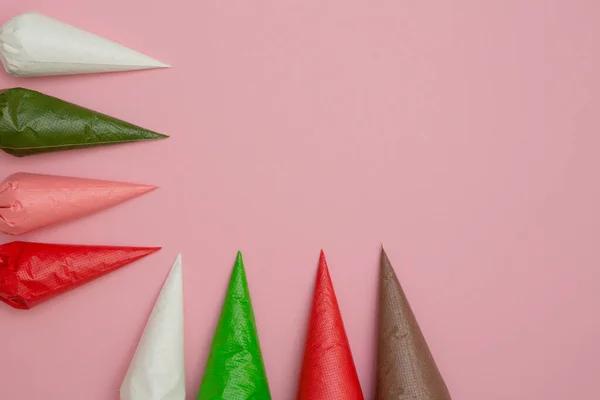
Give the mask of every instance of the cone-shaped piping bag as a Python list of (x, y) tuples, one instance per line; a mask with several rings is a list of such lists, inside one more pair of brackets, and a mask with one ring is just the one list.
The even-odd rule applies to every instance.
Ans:
[(41, 228), (81, 217), (113, 206), (153, 190), (154, 186), (98, 180), (26, 173), (18, 173), (10, 176), (0, 183), (0, 232), (11, 235), (21, 235)]
[(378, 330), (378, 351), (376, 393), (376, 400), (396, 400), (400, 399), (423, 400), (451, 400), (451, 396), (441, 375), (395, 273), (385, 252), (382, 247), (380, 265), (379, 325)]
[(35, 12), (28, 12), (13, 18), (0, 27), (0, 60), (8, 73), (18, 77), (80, 74), (136, 70), (169, 67), (169, 66), (140, 53), (104, 38), (49, 17)]
[(121, 387), (120, 400), (185, 400), (186, 392), (184, 356), (184, 329), (183, 288), (181, 254), (176, 260), (156, 302), (134, 356)]
[(0, 91), (0, 149), (14, 156), (21, 157), (43, 153), (110, 145), (131, 142), (144, 141), (167, 138), (168, 136), (157, 133), (109, 116), (62, 100), (39, 92), (22, 88), (13, 88)]
[(225, 300), (212, 344), (198, 396), (198, 400), (269, 400), (271, 397), (259, 342), (254, 314), (241, 253), (238, 252)]
[(321, 251), (312, 308), (304, 354), (297, 399), (302, 400), (362, 400), (363, 396), (338, 304), (323, 251)]
[(64, 245), (27, 242), (11, 242), (0, 246), (0, 301), (4, 302), (17, 309), (29, 309), (56, 296), (80, 286), (111, 272), (160, 249), (155, 247), (129, 247)]

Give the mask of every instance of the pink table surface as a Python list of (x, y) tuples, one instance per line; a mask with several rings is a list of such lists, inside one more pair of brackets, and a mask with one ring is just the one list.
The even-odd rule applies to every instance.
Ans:
[(162, 189), (96, 216), (26, 235), (23, 240), (67, 243), (165, 246), (162, 252), (26, 313), (0, 306), (0, 397), (4, 400), (114, 400), (156, 296), (178, 251), (184, 255), (188, 400), (195, 397), (236, 251), (244, 253), (273, 399), (294, 399), (319, 250), (325, 248), (366, 399), (373, 399), (375, 316), (379, 245), (384, 242), (455, 400), (598, 399), (600, 255), (599, 117), (600, 59), (598, 48), (600, 2), (588, 0), (420, 1), (295, 0), (270, 1), (114, 0), (4, 0), (0, 20), (34, 9), (122, 42), (175, 66), (169, 70), (94, 76), (17, 79), (0, 73), (0, 86), (28, 86), (171, 135), (166, 141), (16, 159), (0, 153), (1, 175), (21, 171), (58, 174), (156, 184)]

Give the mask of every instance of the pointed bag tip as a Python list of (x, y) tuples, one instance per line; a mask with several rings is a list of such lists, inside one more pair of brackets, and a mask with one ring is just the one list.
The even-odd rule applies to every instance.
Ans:
[(175, 274), (180, 273), (180, 272), (182, 269), (182, 256), (180, 252), (175, 259), (175, 260), (171, 268), (171, 274)]
[(150, 130), (146, 129), (142, 129), (145, 131), (146, 137), (139, 140), (137, 141), (146, 141), (165, 140), (170, 138), (170, 136), (165, 134), (160, 133)]
[(380, 275), (381, 279), (387, 279), (391, 277), (393, 277), (397, 280), (395, 272), (387, 255), (387, 254), (383, 248), (382, 248), (381, 252), (380, 261)]
[(148, 193), (158, 189), (159, 187), (154, 185), (138, 184), (133, 184), (133, 189), (139, 193), (140, 195)]
[(390, 264), (389, 259), (385, 250), (385, 249), (382, 242), (380, 246), (380, 270), (383, 271), (382, 267), (383, 269), (384, 264), (388, 265)]
[(160, 61), (147, 55), (142, 53), (146, 58), (147, 56), (147, 61), (145, 65), (143, 65), (149, 69), (158, 69), (169, 68), (173, 67), (169, 64)]
[[(131, 246), (133, 247), (125, 246), (109, 246), (108, 248), (118, 252), (122, 251), (135, 252), (139, 252), (144, 256), (150, 255), (155, 253), (161, 250), (163, 248), (159, 247), (139, 247)], [(101, 249), (100, 250), (101, 253), (106, 251), (107, 250)], [(37, 243), (33, 243), (31, 244), (35, 244)], [(58, 246), (60, 245), (55, 245)], [(94, 247), (97, 248), (99, 247)]]
[(246, 272), (244, 263), (241, 251), (238, 251), (237, 254), (234, 266), (232, 271), (231, 278), (232, 281), (236, 281), (240, 279), (244, 281), (246, 280)]
[(327, 266), (326, 263), (326, 257), (323, 249), (320, 250), (319, 261), (319, 265), (324, 264), (325, 264), (325, 268)]
[[(129, 184), (125, 184), (125, 188), (121, 186), (121, 192), (124, 198), (129, 199), (135, 198), (149, 193), (159, 188), (153, 185), (131, 183)], [(119, 186), (123, 185), (118, 182), (114, 182)]]
[(327, 262), (325, 257), (324, 252), (321, 252), (321, 257), (320, 255), (319, 262), (317, 272), (317, 282), (325, 281), (328, 285), (332, 285), (331, 280), (330, 274), (328, 268)]
[(321, 250), (319, 260), (319, 269), (323, 269), (327, 270), (328, 268), (325, 254), (323, 250)]
[(241, 271), (244, 275), (245, 273), (244, 263), (243, 261), (242, 252), (238, 251), (236, 255), (236, 259), (235, 260), (233, 269), (232, 274), (236, 275), (236, 273)]
[(389, 263), (389, 259), (385, 250), (382, 244), (380, 251), (380, 258), (381, 262), (383, 262), (385, 261)]
[(161, 250), (163, 248), (159, 247), (135, 247), (127, 248), (129, 247), (126, 247), (122, 248), (116, 248), (119, 249), (129, 249), (135, 251), (139, 251), (142, 253), (142, 257), (148, 256), (157, 252)]

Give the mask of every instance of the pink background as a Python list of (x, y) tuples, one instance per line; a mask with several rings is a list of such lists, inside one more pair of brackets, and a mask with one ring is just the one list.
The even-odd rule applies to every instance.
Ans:
[(34, 9), (114, 39), (175, 66), (169, 70), (99, 76), (16, 79), (0, 73), (0, 86), (27, 86), (171, 135), (171, 140), (18, 159), (0, 153), (1, 175), (25, 171), (157, 184), (161, 189), (121, 206), (85, 219), (21, 237), (25, 240), (68, 243), (165, 246), (162, 252), (26, 313), (0, 306), (0, 398), (8, 400), (114, 400), (155, 298), (178, 251), (183, 251), (186, 298), (186, 348), (189, 400), (195, 397), (236, 251), (243, 250), (274, 400), (294, 397), (319, 250), (325, 249), (366, 398), (373, 398), (374, 332), (379, 246), (383, 241), (454, 397), (458, 400), (598, 399), (600, 254), (597, 243), (600, 232), (599, 136), (600, 4), (597, 0), (548, 1), (282, 0), (167, 0), (3, 0), (0, 20)]

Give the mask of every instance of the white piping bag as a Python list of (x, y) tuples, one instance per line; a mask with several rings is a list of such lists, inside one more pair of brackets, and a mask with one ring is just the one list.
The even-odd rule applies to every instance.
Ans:
[(162, 63), (143, 54), (91, 33), (36, 12), (29, 12), (13, 18), (0, 27), (0, 59), (5, 69), (9, 74), (20, 77), (81, 74), (126, 71), (169, 67), (169, 65)]
[(165, 283), (152, 312), (120, 390), (120, 400), (185, 400), (186, 392), (184, 357), (184, 326), (182, 266), (180, 254), (177, 258)]

